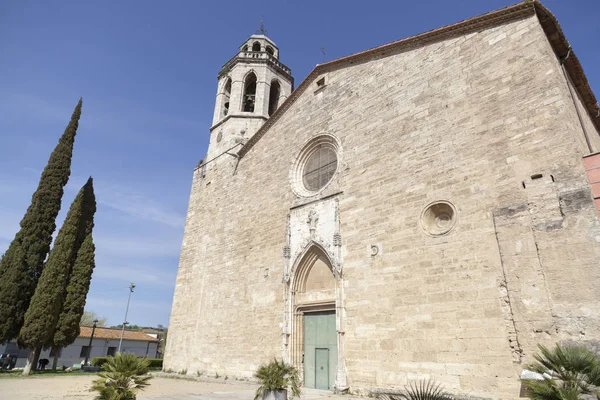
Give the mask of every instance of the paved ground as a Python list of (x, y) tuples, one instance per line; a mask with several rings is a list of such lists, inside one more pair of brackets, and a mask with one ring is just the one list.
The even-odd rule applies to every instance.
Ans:
[[(0, 399), (54, 400), (71, 399), (90, 400), (94, 399), (94, 393), (90, 392), (91, 383), (95, 376), (74, 376), (58, 376), (19, 378), (20, 377), (0, 378)], [(249, 384), (233, 383), (202, 382), (159, 377), (155, 377), (148, 388), (140, 393), (137, 400), (222, 400), (226, 399), (237, 400), (252, 400), (257, 386)], [(301, 399), (304, 400), (329, 398), (327, 399), (349, 400), (358, 398), (350, 396), (337, 396), (330, 392), (313, 390), (304, 390)]]

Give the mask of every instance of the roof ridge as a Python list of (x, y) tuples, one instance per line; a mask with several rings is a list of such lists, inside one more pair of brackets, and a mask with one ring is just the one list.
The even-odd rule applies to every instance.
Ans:
[(431, 42), (441, 39), (438, 37), (447, 34), (444, 37), (455, 35), (464, 31), (475, 29), (483, 25), (488, 26), (490, 21), (505, 20), (499, 17), (510, 16), (515, 18), (529, 11), (534, 15), (534, 9), (533, 5), (536, 0), (528, 0), (472, 17), (418, 34), (411, 36), (342, 57), (321, 64), (317, 64), (313, 69), (275, 112), (258, 130), (238, 152), (240, 158), (244, 156), (264, 134), (295, 101), (298, 96), (302, 94), (315, 75), (347, 62), (356, 61), (371, 57), (381, 50), (389, 49), (404, 45), (411, 44), (421, 41)]
[[(569, 46), (557, 20), (552, 13), (537, 0), (524, 0), (518, 3), (466, 19), (382, 45), (316, 65), (313, 69), (267, 121), (255, 133), (237, 153), (240, 158), (244, 157), (254, 145), (285, 112), (308, 87), (316, 76), (346, 63), (351, 64), (375, 57), (379, 52), (391, 49), (397, 50), (412, 45), (421, 46), (428, 43), (432, 43), (474, 30), (499, 24), (517, 19), (528, 14), (537, 15), (547, 37), (556, 53), (561, 44)], [(598, 109), (598, 104), (577, 57), (573, 52), (565, 64), (569, 74), (575, 76), (576, 86), (579, 92), (585, 100), (586, 107), (592, 116)], [(551, 28), (555, 30), (558, 35), (558, 42), (553, 43), (548, 32)], [(596, 118), (594, 122), (600, 133), (600, 118)], [(547, 18), (545, 27), (542, 18)]]
[[(98, 338), (109, 339), (120, 339), (121, 335), (121, 328), (100, 327), (96, 327), (94, 337)], [(129, 330), (125, 330), (123, 334), (123, 340), (130, 340), (149, 341), (153, 342), (155, 341), (159, 341), (158, 339), (145, 332)], [(79, 337), (91, 337), (91, 331), (95, 328), (91, 327), (81, 327)]]
[(516, 11), (530, 10), (533, 14), (533, 7), (535, 0), (526, 0), (505, 7), (472, 17), (467, 18), (462, 20), (413, 35), (374, 47), (346, 56), (345, 56), (317, 65), (323, 67), (333, 65), (348, 59), (353, 59), (358, 56), (365, 55), (371, 55), (376, 52), (387, 48), (391, 48), (401, 44), (421, 38), (431, 39), (434, 35), (442, 35), (462, 29), (480, 24), (489, 20), (496, 20), (500, 16), (507, 15)]

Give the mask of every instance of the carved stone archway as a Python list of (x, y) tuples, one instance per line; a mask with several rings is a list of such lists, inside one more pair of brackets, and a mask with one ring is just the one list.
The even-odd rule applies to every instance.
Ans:
[(292, 266), (289, 280), (285, 282), (286, 290), (286, 313), (284, 333), (284, 343), (283, 356), (289, 362), (298, 367), (303, 377), (303, 364), (304, 334), (303, 329), (305, 313), (327, 311), (335, 311), (337, 342), (337, 367), (334, 387), (338, 391), (347, 390), (347, 383), (343, 351), (343, 309), (342, 305), (343, 297), (343, 283), (341, 274), (332, 261), (333, 258), (321, 244), (312, 240), (297, 257)]

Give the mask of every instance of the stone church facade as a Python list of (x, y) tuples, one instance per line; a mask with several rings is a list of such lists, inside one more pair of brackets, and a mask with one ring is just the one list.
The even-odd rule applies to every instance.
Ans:
[(600, 197), (599, 107), (577, 59), (554, 16), (538, 2), (529, 1), (320, 65), (294, 90), (291, 70), (279, 60), (279, 48), (265, 35), (252, 35), (219, 73), (218, 91), (208, 153), (194, 172), (164, 365), (165, 369), (250, 379), (258, 365), (277, 356), (299, 367), (305, 386), (365, 392), (403, 387), (408, 381), (435, 379), (451, 392), (491, 398), (518, 398), (520, 374), (539, 344), (574, 341), (592, 344), (600, 339), (600, 227), (595, 197)]

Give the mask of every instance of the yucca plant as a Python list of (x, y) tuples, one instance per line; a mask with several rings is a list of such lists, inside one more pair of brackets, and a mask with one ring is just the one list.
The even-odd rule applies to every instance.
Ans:
[(543, 380), (523, 380), (529, 397), (535, 400), (578, 400), (584, 395), (600, 395), (600, 360), (597, 355), (583, 347), (570, 345), (562, 346), (558, 345), (552, 350), (539, 344), (539, 352), (533, 356), (536, 362), (529, 364), (525, 368), (542, 375)]
[(443, 390), (440, 384), (430, 380), (426, 381), (419, 381), (418, 383), (412, 382), (407, 386), (405, 388), (406, 392), (394, 397), (407, 400), (454, 400), (451, 396)]
[(260, 366), (254, 375), (259, 381), (261, 387), (258, 388), (254, 399), (257, 400), (262, 398), (270, 392), (283, 391), (291, 390), (292, 394), (291, 399), (295, 396), (300, 396), (299, 378), (298, 370), (293, 366), (284, 362), (283, 360), (279, 361), (274, 358), (271, 362)]
[(113, 357), (108, 357), (108, 359), (102, 366), (103, 372), (99, 373), (100, 378), (94, 381), (91, 390), (99, 393), (97, 400), (135, 400), (137, 392), (148, 386), (151, 376), (147, 375), (149, 371), (149, 360), (145, 358), (138, 358), (134, 353), (120, 353)]

